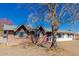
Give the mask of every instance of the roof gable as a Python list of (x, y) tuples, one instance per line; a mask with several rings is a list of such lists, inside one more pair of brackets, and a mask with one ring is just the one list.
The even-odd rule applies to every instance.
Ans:
[(15, 30), (16, 31), (20, 31), (22, 28), (24, 31), (28, 29), (24, 26), (26, 25), (22, 25), (18, 26)]

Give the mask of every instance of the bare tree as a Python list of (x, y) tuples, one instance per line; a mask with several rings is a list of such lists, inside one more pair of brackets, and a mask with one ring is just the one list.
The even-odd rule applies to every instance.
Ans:
[[(51, 3), (47, 4), (48, 7), (48, 14), (49, 14), (49, 17), (52, 22), (51, 24), (52, 25), (52, 35), (53, 35), (53, 39), (51, 44), (50, 49), (51, 47), (55, 47), (55, 44), (56, 44), (56, 37), (55, 37), (60, 25), (60, 24), (63, 24), (63, 23), (72, 23), (75, 22), (75, 20), (78, 20), (79, 19), (78, 15), (79, 16), (79, 4), (62, 4), (62, 8), (61, 8), (59, 13), (58, 16), (57, 16), (57, 12), (58, 11), (57, 8), (58, 8), (59, 4), (51, 4)], [(68, 15), (68, 17), (63, 18), (63, 20), (61, 19), (63, 16), (65, 16), (64, 14), (66, 13)], [(56, 18), (57, 17), (57, 18)]]
[[(43, 20), (49, 23), (52, 27), (52, 33), (53, 37), (52, 42), (50, 48), (55, 47), (56, 47), (56, 35), (58, 30), (61, 24), (62, 27), (62, 24), (69, 23), (70, 24), (74, 24), (75, 21), (79, 19), (79, 4), (74, 3), (76, 4), (71, 3), (73, 4), (66, 3), (68, 4), (63, 3), (65, 4), (52, 3), (44, 4), (46, 3), (42, 4), (29, 4), (30, 12), (32, 11), (36, 13), (37, 13), (37, 15), (33, 15), (35, 16), (31, 18), (34, 23), (34, 21)], [(50, 19), (45, 19), (45, 15), (46, 14), (48, 14), (48, 16), (46, 16), (47, 17)], [(27, 8), (27, 6), (24, 6), (24, 8)], [(51, 22), (48, 21), (51, 20)], [(60, 6), (61, 4), (61, 8)], [(34, 7), (36, 8), (33, 8)], [(59, 9), (58, 10), (58, 8), (59, 8)]]

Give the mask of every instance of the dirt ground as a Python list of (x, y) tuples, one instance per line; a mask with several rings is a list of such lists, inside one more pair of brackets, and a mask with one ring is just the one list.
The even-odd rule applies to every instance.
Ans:
[(66, 42), (58, 42), (57, 45), (58, 45), (56, 49), (50, 49), (42, 47), (39, 47), (35, 45), (29, 44), (28, 44), (25, 46), (21, 45), (17, 46), (10, 46), (8, 47), (4, 45), (0, 45), (0, 55), (3, 56), (78, 56), (79, 54), (79, 40), (72, 40), (74, 41)]

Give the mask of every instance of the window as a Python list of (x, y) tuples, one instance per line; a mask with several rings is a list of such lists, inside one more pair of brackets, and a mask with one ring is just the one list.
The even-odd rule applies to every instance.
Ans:
[(57, 34), (58, 38), (61, 38), (61, 34), (59, 33)]
[(20, 32), (19, 37), (24, 37), (24, 32)]
[(4, 33), (3, 38), (7, 38), (7, 34), (8, 35), (7, 31), (4, 31)]
[(14, 32), (14, 35), (17, 35), (17, 32)]
[(7, 34), (7, 31), (4, 31), (4, 34)]

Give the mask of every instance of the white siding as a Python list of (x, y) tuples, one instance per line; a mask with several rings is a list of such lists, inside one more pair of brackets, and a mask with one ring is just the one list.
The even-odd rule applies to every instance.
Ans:
[(72, 41), (74, 39), (72, 38), (57, 38), (57, 41)]
[[(72, 41), (73, 39), (73, 35), (69, 35), (68, 37), (68, 34), (64, 34), (64, 36), (62, 33), (61, 37), (55, 36), (57, 37), (56, 40), (59, 41)], [(52, 37), (53, 39), (52, 35), (50, 38), (49, 36), (49, 42), (52, 42)]]
[(57, 41), (72, 41), (73, 40), (73, 36), (72, 35), (68, 36), (67, 34), (64, 34), (63, 37), (59, 38), (57, 38)]

